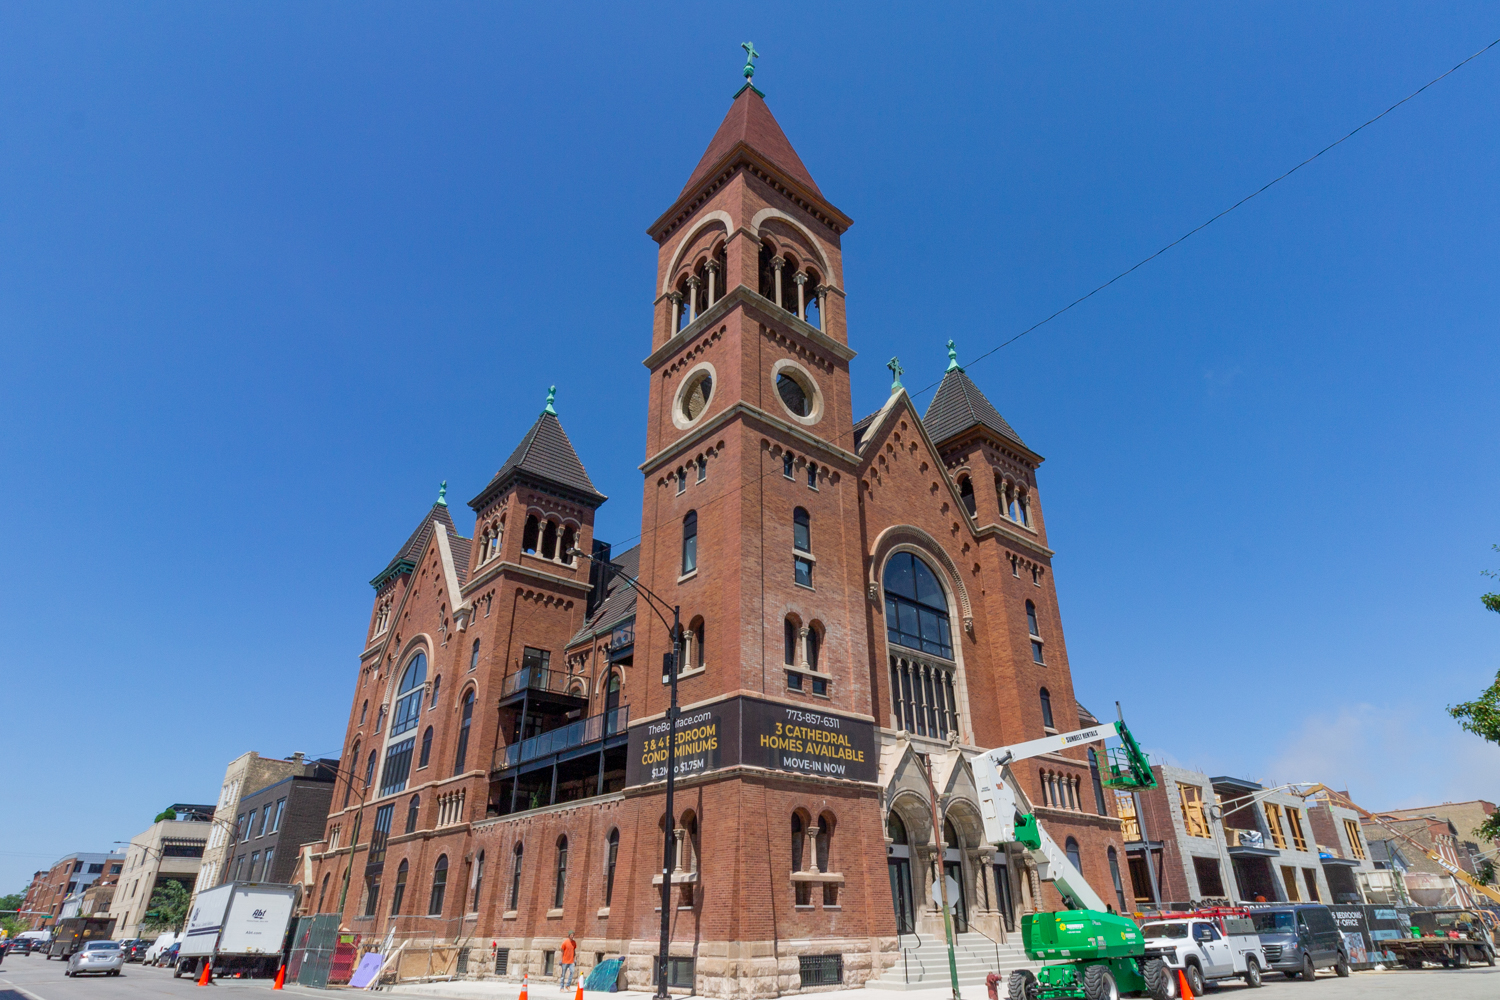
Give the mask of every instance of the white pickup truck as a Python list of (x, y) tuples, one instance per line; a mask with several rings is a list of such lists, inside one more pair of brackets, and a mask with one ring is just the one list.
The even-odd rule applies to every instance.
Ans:
[(1159, 957), (1172, 972), (1174, 996), (1177, 969), (1183, 972), (1195, 997), (1201, 995), (1206, 981), (1240, 978), (1250, 987), (1259, 987), (1267, 962), (1252, 921), (1244, 916), (1184, 913), (1152, 917), (1142, 925), (1146, 958)]

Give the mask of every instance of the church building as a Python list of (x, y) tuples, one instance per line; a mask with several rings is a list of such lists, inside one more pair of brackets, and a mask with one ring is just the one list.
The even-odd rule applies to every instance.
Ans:
[[(442, 494), (380, 574), (350, 706), (340, 780), (322, 842), (312, 846), (306, 913), (339, 913), (346, 931), (467, 947), (468, 973), (555, 976), (563, 938), (575, 934), (580, 972), (619, 957), (631, 989), (652, 989), (660, 938), (663, 867), (671, 896), (669, 986), (711, 997), (767, 997), (902, 976), (903, 951), (944, 936), (929, 889), (942, 872), (959, 885), (953, 913), (960, 940), (1017, 951), (1021, 915), (1060, 904), (1027, 856), (985, 843), (970, 759), (982, 750), (1079, 728), (1095, 720), (1074, 698), (1037, 475), (1042, 462), (948, 351), (946, 373), (923, 413), (896, 379), (877, 413), (853, 413), (841, 243), (852, 223), (819, 188), (755, 87), (746, 82), (676, 200), (647, 230), (659, 248), (650, 343), (641, 342), (650, 375), (640, 542), (621, 552), (594, 537), (595, 512), (607, 501), (569, 440), (553, 396), (459, 525)], [(1125, 909), (1117, 802), (1101, 784), (1102, 744), (1031, 759), (1016, 768), (1030, 806), (1100, 894)], [(664, 811), (674, 606), (680, 609), (674, 815)]]

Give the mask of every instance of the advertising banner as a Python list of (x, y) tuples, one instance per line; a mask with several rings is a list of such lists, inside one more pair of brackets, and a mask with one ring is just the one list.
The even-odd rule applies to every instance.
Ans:
[(1344, 940), (1346, 953), (1351, 965), (1356, 968), (1364, 968), (1376, 961), (1369, 956), (1370, 945), (1365, 908), (1361, 905), (1329, 905), (1329, 911)]
[[(682, 778), (740, 764), (844, 780), (875, 781), (877, 774), (873, 723), (827, 712), (815, 711), (751, 698), (737, 697), (682, 713), (676, 723), (675, 776)], [(669, 750), (667, 720), (659, 719), (631, 726), (628, 737), (627, 786), (665, 780)]]

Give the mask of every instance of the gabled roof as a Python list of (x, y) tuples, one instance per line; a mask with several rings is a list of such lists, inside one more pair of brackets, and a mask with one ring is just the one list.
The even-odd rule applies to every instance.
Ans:
[(549, 408), (541, 414), (514, 451), (484, 490), (468, 504), (477, 511), (497, 492), (503, 489), (514, 479), (523, 477), (540, 484), (559, 488), (590, 507), (597, 507), (607, 499), (595, 489), (582, 463), (549, 403)]
[[(637, 590), (618, 573), (613, 573), (607, 586), (607, 595), (594, 614), (567, 643), (568, 648), (589, 640), (598, 634), (612, 629), (635, 615)], [(611, 560), (612, 565), (618, 566), (624, 574), (634, 579), (639, 574), (640, 548), (638, 544)]]
[(791, 178), (822, 199), (822, 194), (763, 99), (753, 87), (747, 85), (736, 96), (729, 110), (683, 190), (684, 195), (707, 177), (710, 172), (737, 144), (742, 143), (754, 150)]
[(458, 535), (445, 501), (439, 500), (423, 517), (421, 521), (395, 556), (379, 574), (369, 582), (377, 589), (391, 577), (412, 570), (431, 539), (433, 520), (444, 523), (451, 537)]
[(961, 368), (950, 366), (923, 418), (923, 423), (934, 443), (941, 444), (962, 432), (976, 426), (984, 427), (1025, 448), (1025, 444), (1014, 430)]

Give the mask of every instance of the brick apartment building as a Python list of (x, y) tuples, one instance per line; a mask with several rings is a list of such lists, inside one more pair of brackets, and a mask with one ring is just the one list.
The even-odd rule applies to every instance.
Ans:
[(29, 929), (35, 930), (53, 926), (57, 919), (75, 914), (84, 892), (98, 880), (119, 875), (124, 861), (124, 853), (97, 853), (75, 852), (60, 858), (49, 870), (35, 872), (31, 883), (27, 888), (22, 906), (25, 911)]
[[(970, 759), (979, 749), (1037, 738), (1091, 718), (1074, 698), (1036, 474), (1041, 462), (953, 358), (925, 415), (897, 381), (883, 407), (860, 420), (852, 410), (841, 242), (850, 222), (818, 188), (756, 89), (742, 88), (680, 195), (648, 231), (660, 248), (650, 349), (641, 542), (611, 561), (682, 612), (678, 777), (673, 827), (671, 983), (711, 997), (795, 993), (831, 970), (855, 986), (896, 961), (899, 933), (942, 934), (926, 889), (939, 867), (960, 881), (959, 927), (1003, 938), (1023, 913), (1060, 902), (1025, 856), (984, 844)], [(309, 909), (337, 913), (352, 932), (490, 943), (507, 950), (510, 974), (546, 975), (563, 936), (577, 933), (581, 968), (622, 956), (633, 989), (650, 984), (658, 945), (664, 834), (667, 626), (619, 575), (602, 583), (609, 548), (593, 538), (595, 512), (605, 501), (569, 441), (550, 397), (544, 412), (471, 506), (477, 519), (471, 538), (460, 535), (442, 494), (373, 584), (375, 600), (351, 700), (341, 778), (315, 858)], [(1100, 787), (1095, 746), (1026, 761), (1019, 770), (1031, 807), (1104, 895), (1117, 885), (1123, 848), (1114, 800)], [(935, 843), (926, 769), (929, 762), (940, 801), (942, 844)]]
[(320, 841), (333, 798), (338, 761), (303, 762), (298, 759), (299, 771), (264, 787), (241, 796), (223, 870), (216, 884), (226, 881), (252, 881), (287, 883), (294, 881), (299, 849), (305, 843)]

